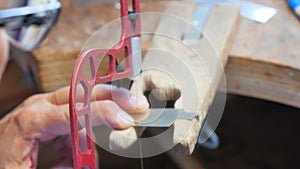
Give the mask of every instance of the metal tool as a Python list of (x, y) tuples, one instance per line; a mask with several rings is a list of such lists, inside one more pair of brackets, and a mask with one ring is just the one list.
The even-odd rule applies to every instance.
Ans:
[[(29, 5), (30, 0), (28, 0), (22, 5), (26, 6), (14, 6), (8, 9), (0, 10), (0, 27), (4, 27), (8, 35), (9, 41), (17, 47), (24, 51), (30, 51), (37, 47), (42, 41), (46, 36), (48, 32), (54, 24), (57, 19), (59, 12), (61, 8), (61, 3), (57, 0), (50, 0), (46, 2), (42, 1), (38, 3), (32, 3)], [(11, 1), (10, 0), (10, 4), (15, 2)], [(20, 3), (19, 1), (14, 3)]]
[(268, 21), (277, 13), (276, 9), (271, 7), (255, 3), (247, 1), (239, 0), (186, 0), (189, 1), (198, 3), (194, 12), (192, 22), (193, 26), (190, 27), (185, 34), (183, 38), (183, 41), (187, 43), (191, 43), (191, 42), (199, 40), (202, 36), (202, 34), (205, 24), (207, 20), (212, 6), (218, 3), (235, 3), (239, 5), (240, 5), (240, 15), (244, 18), (257, 22), (262, 23), (264, 23)]
[(212, 4), (212, 2), (206, 2), (208, 3), (204, 3), (198, 4), (193, 15), (192, 24), (194, 24), (190, 27), (189, 28), (185, 34), (184, 37), (183, 41), (187, 43), (190, 43), (194, 41), (198, 41), (202, 36), (202, 32), (204, 28), (204, 26), (206, 22), (210, 12)]
[[(91, 91), (95, 85), (125, 78), (134, 77), (138, 75), (141, 71), (141, 58), (140, 35), (140, 25), (139, 12), (140, 14), (139, 0), (132, 0), (132, 4), (128, 4), (128, 0), (120, 0), (121, 8), (122, 33), (121, 38), (117, 47), (112, 49), (102, 49), (96, 48), (88, 50), (81, 54), (76, 63), (73, 74), (70, 87), (69, 105), (70, 111), (70, 117), (71, 129), (73, 156), (74, 168), (79, 169), (86, 168), (96, 169), (95, 163), (93, 139), (90, 106), (91, 99), (90, 97)], [(102, 77), (98, 76), (98, 65), (96, 65), (96, 58), (101, 55), (107, 55), (109, 58), (109, 70), (108, 74)], [(78, 120), (80, 117), (84, 118), (85, 124), (81, 126), (86, 130), (86, 138), (87, 150), (81, 150), (79, 146), (78, 130), (80, 125)], [(76, 108), (76, 92), (77, 84), (81, 84), (84, 89), (83, 107), (80, 109)], [(122, 72), (117, 72), (116, 63), (116, 56), (125, 50), (126, 66)], [(91, 80), (87, 80), (83, 72), (83, 68), (86, 63), (90, 63), (92, 79)], [(129, 10), (129, 6), (133, 6), (131, 10)]]
[(147, 118), (142, 120), (143, 121), (138, 121), (134, 122), (134, 126), (151, 127), (169, 127), (178, 119), (184, 119), (191, 120), (197, 116), (201, 115), (200, 114), (200, 112), (195, 113), (191, 112), (185, 112), (184, 109), (150, 109), (150, 110), (149, 114)]
[(249, 1), (235, 0), (227, 0), (224, 2), (229, 2), (236, 3), (240, 5), (240, 12), (241, 16), (247, 19), (255, 21), (259, 23), (265, 23), (271, 19), (277, 12), (277, 9), (267, 6), (255, 3)]
[[(90, 107), (91, 100), (91, 92), (95, 85), (108, 82), (115, 81), (127, 78), (134, 78), (140, 74), (142, 70), (141, 41), (140, 40), (140, 20), (139, 15), (140, 11), (139, 4), (139, 0), (132, 0), (132, 4), (128, 4), (128, 0), (120, 0), (121, 8), (122, 33), (120, 41), (117, 47), (112, 49), (103, 49), (95, 48), (84, 52), (78, 59), (75, 66), (70, 87), (69, 103), (72, 143), (74, 168), (81, 169), (86, 167), (92, 169), (96, 168), (95, 163), (92, 127)], [(150, 109), (149, 116), (143, 120), (134, 122), (134, 126), (151, 127), (168, 127), (172, 125), (176, 119), (192, 119), (201, 113), (188, 113), (181, 109)], [(101, 57), (102, 56), (109, 56), (109, 70), (107, 75), (103, 76), (98, 76), (98, 66), (96, 62), (97, 57)], [(78, 84), (82, 86), (84, 91), (83, 102), (82, 108), (76, 107), (76, 93)], [(86, 149), (81, 150), (78, 135), (78, 129), (82, 129), (86, 131)], [(124, 68), (120, 69), (117, 68), (117, 55), (122, 53), (124, 51), (126, 63)], [(90, 81), (84, 74), (84, 66), (88, 63), (90, 66), (91, 75), (92, 77)], [(132, 10), (128, 10), (130, 5), (132, 5)], [(79, 123), (79, 118), (81, 119)]]

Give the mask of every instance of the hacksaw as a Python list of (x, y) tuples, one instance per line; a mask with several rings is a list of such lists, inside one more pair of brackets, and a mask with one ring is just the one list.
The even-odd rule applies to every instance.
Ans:
[[(95, 152), (93, 140), (93, 131), (92, 129), (90, 104), (92, 100), (91, 98), (91, 94), (94, 87), (99, 84), (127, 78), (133, 78), (138, 76), (142, 71), (141, 40), (140, 20), (139, 16), (140, 12), (139, 0), (132, 0), (132, 4), (128, 4), (128, 0), (120, 0), (121, 21), (122, 31), (121, 38), (116, 48), (108, 49), (93, 48), (82, 53), (76, 62), (72, 77), (70, 88), (69, 105), (72, 142), (73, 158), (74, 168), (78, 169), (87, 168), (95, 169), (96, 167), (94, 152)], [(134, 126), (168, 127), (173, 124), (176, 119), (184, 118), (185, 119), (192, 119), (200, 114), (198, 113), (190, 113), (175, 109), (150, 109), (149, 116), (143, 120), (134, 122)], [(109, 56), (109, 65), (108, 74), (103, 76), (99, 76), (98, 71), (98, 66), (96, 61), (99, 56)], [(80, 126), (79, 118), (84, 119), (85, 125), (81, 125), (81, 131), (83, 128), (86, 132), (86, 138), (87, 150), (81, 150), (80, 147), (78, 135), (79, 124)], [(81, 85), (84, 91), (83, 102), (83, 106), (80, 108), (76, 107), (77, 99), (76, 95), (77, 85)], [(124, 52), (126, 64), (122, 71), (118, 71), (117, 65), (117, 56)], [(92, 76), (91, 80), (87, 80), (84, 74), (84, 65), (90, 64), (91, 77)]]

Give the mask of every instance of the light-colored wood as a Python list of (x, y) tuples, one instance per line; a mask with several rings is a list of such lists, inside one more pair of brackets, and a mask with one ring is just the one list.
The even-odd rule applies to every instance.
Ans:
[[(233, 35), (237, 28), (239, 17), (239, 7), (234, 5), (215, 5), (212, 9), (204, 30), (204, 38), (186, 46), (180, 39), (187, 29), (188, 24), (181, 20), (167, 16), (162, 16), (155, 32), (157, 35), (153, 37), (151, 45), (143, 59), (143, 66), (144, 70), (141, 78), (134, 82), (132, 88), (132, 92), (139, 96), (143, 96), (145, 91), (158, 90), (164, 99), (159, 100), (177, 100), (174, 107), (180, 109), (182, 108), (189, 112), (202, 112), (200, 116), (192, 120), (185, 120), (179, 119), (175, 121), (174, 126), (173, 142), (175, 151), (184, 154), (190, 154), (193, 152), (199, 132), (202, 126), (209, 107), (212, 101), (228, 57), (228, 50), (233, 39)], [(117, 140), (117, 145), (126, 148), (128, 143), (133, 143), (128, 141), (128, 132), (125, 130), (125, 137), (119, 137), (114, 132), (114, 137), (111, 141)], [(178, 11), (177, 15), (189, 19), (192, 17), (192, 13), (182, 12), (182, 10), (178, 10), (173, 5), (174, 11)], [(180, 98), (178, 99), (178, 91), (180, 91)], [(122, 136), (122, 131), (117, 131)], [(120, 141), (122, 138), (124, 142)]]
[[(297, 18), (291, 11), (284, 0), (275, 1), (273, 0), (264, 0), (264, 1), (252, 0), (255, 2), (260, 3), (274, 7), (278, 9), (278, 13), (268, 22), (264, 24), (257, 23), (244, 19), (241, 22), (240, 27), (231, 50), (228, 65), (226, 69), (228, 92), (261, 98), (294, 106), (300, 107), (298, 100), (300, 99), (299, 88), (300, 84), (297, 78), (300, 71), (299, 58), (300, 30), (300, 24)], [(75, 8), (70, 1), (62, 1), (63, 5), (63, 9), (56, 26), (51, 31), (49, 35), (39, 48), (31, 54), (38, 60), (38, 80), (43, 91), (51, 91), (63, 86), (69, 85), (74, 64), (86, 40), (99, 28), (109, 22), (119, 17), (119, 10), (111, 5), (97, 6), (92, 6), (85, 8)], [(141, 2), (142, 11), (151, 11), (162, 12), (165, 6), (164, 2)], [(156, 23), (147, 23), (147, 26), (156, 27)], [(285, 72), (282, 77), (276, 72)], [(109, 13), (109, 15), (102, 15), (105, 13)], [(240, 66), (245, 64), (250, 66)], [(4, 3), (2, 1), (2, 9)], [(218, 29), (217, 25), (214, 29)], [(109, 39), (105, 38), (106, 42)]]
[[(278, 102), (298, 107), (300, 107), (298, 100), (300, 99), (299, 88), (300, 88), (299, 79), (300, 66), (299, 63), (300, 26), (299, 22), (289, 9), (285, 1), (281, 0), (280, 1), (264, 0), (265, 1), (255, 1), (278, 8), (278, 14), (268, 22), (264, 24), (255, 23), (255, 22), (243, 19), (231, 50), (228, 64), (226, 68), (227, 82), (228, 92), (261, 98)], [(44, 90), (49, 91), (69, 84), (70, 79), (74, 63), (84, 42), (93, 32), (106, 23), (118, 17), (119, 11), (111, 6), (104, 6), (75, 9), (69, 12), (71, 8), (67, 1), (63, 1), (64, 5), (64, 9), (58, 23), (41, 47), (33, 53), (39, 62), (39, 80)], [(155, 10), (160, 12), (164, 8), (161, 2), (161, 6), (153, 3), (143, 3), (142, 10), (147, 11)], [(101, 15), (102, 11), (104, 13), (110, 13), (110, 15)], [(148, 24), (155, 27), (156, 24)], [(218, 29), (218, 25), (213, 28)], [(85, 16), (91, 15), (90, 18)]]
[(278, 13), (268, 22), (264, 24), (255, 23), (255, 22), (244, 19), (242, 20), (230, 52), (230, 58), (227, 65), (226, 70), (228, 92), (233, 93), (260, 98), (286, 104), (291, 106), (300, 107), (300, 46), (300, 23), (297, 17), (292, 13), (285, 0), (280, 0), (276, 1), (272, 0), (266, 0), (262, 1), (254, 0), (255, 2), (271, 6), (278, 9)]
[[(165, 68), (174, 76), (176, 80), (183, 80), (184, 83), (180, 82), (178, 87), (182, 94), (175, 104), (175, 108), (183, 108), (187, 111), (195, 112), (199, 111), (203, 113), (198, 118), (192, 121), (186, 120), (177, 120), (174, 125), (174, 144), (177, 145), (175, 149), (182, 153), (190, 154), (193, 152), (199, 132), (209, 107), (213, 99), (221, 74), (224, 68), (222, 64), (226, 64), (230, 42), (232, 41), (234, 32), (237, 28), (238, 16), (239, 11), (237, 6), (225, 5), (216, 5), (212, 10), (204, 29), (204, 36), (208, 38), (215, 47), (216, 51), (209, 50), (208, 44), (204, 38), (191, 46), (200, 56), (204, 64), (197, 62), (198, 57), (185, 47), (179, 45), (177, 41), (170, 41), (170, 39), (165, 39), (165, 42), (160, 36), (156, 42), (154, 38), (152, 46), (160, 47), (165, 46), (170, 53), (178, 57), (182, 63), (177, 63), (170, 61), (169, 62), (174, 64), (171, 69), (170, 67)], [(157, 75), (149, 72), (149, 74), (143, 74), (146, 78), (148, 75), (157, 88), (172, 88), (174, 84), (174, 80), (167, 81), (167, 76), (165, 80), (163, 74), (159, 73)], [(148, 57), (150, 63), (155, 65), (155, 64), (163, 61), (167, 62), (169, 60), (152, 59), (152, 57), (156, 55), (150, 53)], [(184, 72), (184, 67), (181, 66), (183, 62), (189, 69), (190, 74)], [(193, 83), (195, 83), (197, 89), (193, 89)], [(177, 34), (178, 38), (183, 34)], [(158, 27), (157, 29), (166, 29)], [(145, 62), (147, 58), (143, 61)]]
[[(72, 74), (75, 62), (86, 42), (95, 32), (107, 24), (120, 18), (120, 10), (111, 5), (100, 5), (77, 8), (72, 5), (72, 1), (61, 1), (63, 7), (56, 25), (51, 30), (47, 37), (40, 46), (40, 47), (32, 52), (33, 57), (38, 61), (38, 70), (39, 68), (38, 81), (40, 82), (40, 86), (43, 91), (51, 91), (70, 84)], [(121, 30), (114, 34), (109, 33), (105, 36), (102, 36), (94, 41), (93, 47), (104, 48), (111, 48), (108, 44), (116, 43), (120, 37)], [(145, 2), (141, 4), (141, 11), (145, 12), (149, 11), (154, 12), (161, 12), (165, 8), (166, 2)], [(149, 29), (155, 29), (156, 25), (160, 18), (149, 18), (149, 20), (143, 21), (142, 25), (146, 26)], [(150, 40), (144, 37), (143, 41)]]
[[(217, 5), (213, 10), (205, 28), (204, 34), (214, 45), (217, 50), (217, 53), (207, 46), (209, 42), (204, 38), (200, 41), (189, 45), (195, 50), (192, 51), (180, 41), (178, 41), (186, 30), (186, 23), (176, 25), (177, 20), (170, 20), (170, 16), (165, 16), (166, 18), (155, 17), (148, 20), (143, 20), (142, 24), (147, 30), (156, 31), (163, 34), (172, 35), (171, 38), (160, 36), (155, 36), (151, 38), (142, 38), (144, 44), (146, 44), (143, 48), (147, 48), (149, 39), (154, 38), (151, 44), (151, 48), (165, 49), (165, 53), (156, 53), (155, 50), (148, 52), (143, 61), (145, 67), (153, 64), (170, 62), (171, 66), (162, 68), (169, 71), (178, 78), (183, 79), (195, 85), (184, 83), (179, 86), (165, 74), (144, 72), (143, 74), (145, 81), (153, 83), (152, 85), (159, 89), (170, 99), (177, 99), (179, 90), (182, 96), (176, 101), (175, 108), (184, 108), (188, 111), (199, 111), (203, 112), (199, 118), (192, 121), (182, 120), (175, 121), (174, 130), (174, 136), (173, 141), (177, 151), (188, 154), (192, 153), (195, 145), (197, 137), (209, 106), (213, 98), (216, 87), (221, 74), (221, 70), (227, 59), (227, 53), (238, 22), (238, 7), (230, 5), (221, 6)], [(110, 5), (104, 6), (97, 6), (85, 8), (74, 8), (68, 1), (62, 1), (64, 6), (59, 20), (47, 38), (40, 47), (32, 53), (38, 62), (40, 83), (43, 90), (50, 91), (69, 84), (74, 64), (77, 57), (89, 36), (102, 26), (115, 18), (118, 18), (119, 10)], [(192, 18), (193, 11), (195, 4), (180, 2), (173, 2), (172, 8), (168, 8), (168, 13), (182, 17), (188, 20)], [(166, 6), (170, 7), (170, 2), (145, 2), (141, 4), (141, 11), (145, 12), (150, 11), (163, 12)], [(118, 37), (118, 33), (112, 37), (109, 33), (108, 36), (97, 39), (92, 44), (97, 47), (105, 47)], [(149, 87), (142, 82), (138, 88), (140, 94)], [(194, 52), (200, 53), (203, 61), (206, 65), (204, 66)], [(173, 59), (166, 51), (174, 54), (177, 59)], [(125, 135), (131, 134), (132, 132), (124, 131)], [(158, 55), (167, 57), (151, 58)], [(103, 13), (110, 13), (110, 15), (103, 15)], [(218, 63), (218, 56), (222, 63)], [(138, 134), (133, 133), (134, 137)], [(129, 141), (127, 145), (133, 142)], [(138, 82), (134, 84), (138, 86)]]

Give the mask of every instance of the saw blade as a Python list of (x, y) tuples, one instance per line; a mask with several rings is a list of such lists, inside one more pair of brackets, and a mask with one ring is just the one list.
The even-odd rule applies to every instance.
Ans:
[(149, 114), (147, 118), (140, 121), (136, 121), (134, 122), (134, 126), (147, 127), (169, 127), (176, 121), (174, 120), (181, 119), (191, 120), (194, 118), (200, 115), (200, 112), (185, 112), (184, 109), (173, 109), (167, 108), (169, 109), (151, 109), (149, 110)]

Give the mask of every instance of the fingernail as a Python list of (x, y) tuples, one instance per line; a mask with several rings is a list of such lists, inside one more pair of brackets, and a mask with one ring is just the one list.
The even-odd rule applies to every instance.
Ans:
[(131, 124), (135, 121), (134, 120), (130, 115), (125, 112), (121, 110), (120, 110), (117, 115), (118, 120), (122, 123), (127, 124)]
[(129, 100), (131, 104), (135, 107), (139, 109), (144, 109), (149, 106), (148, 102), (146, 101), (148, 100), (142, 99), (133, 95), (131, 95), (130, 98), (130, 100)]

